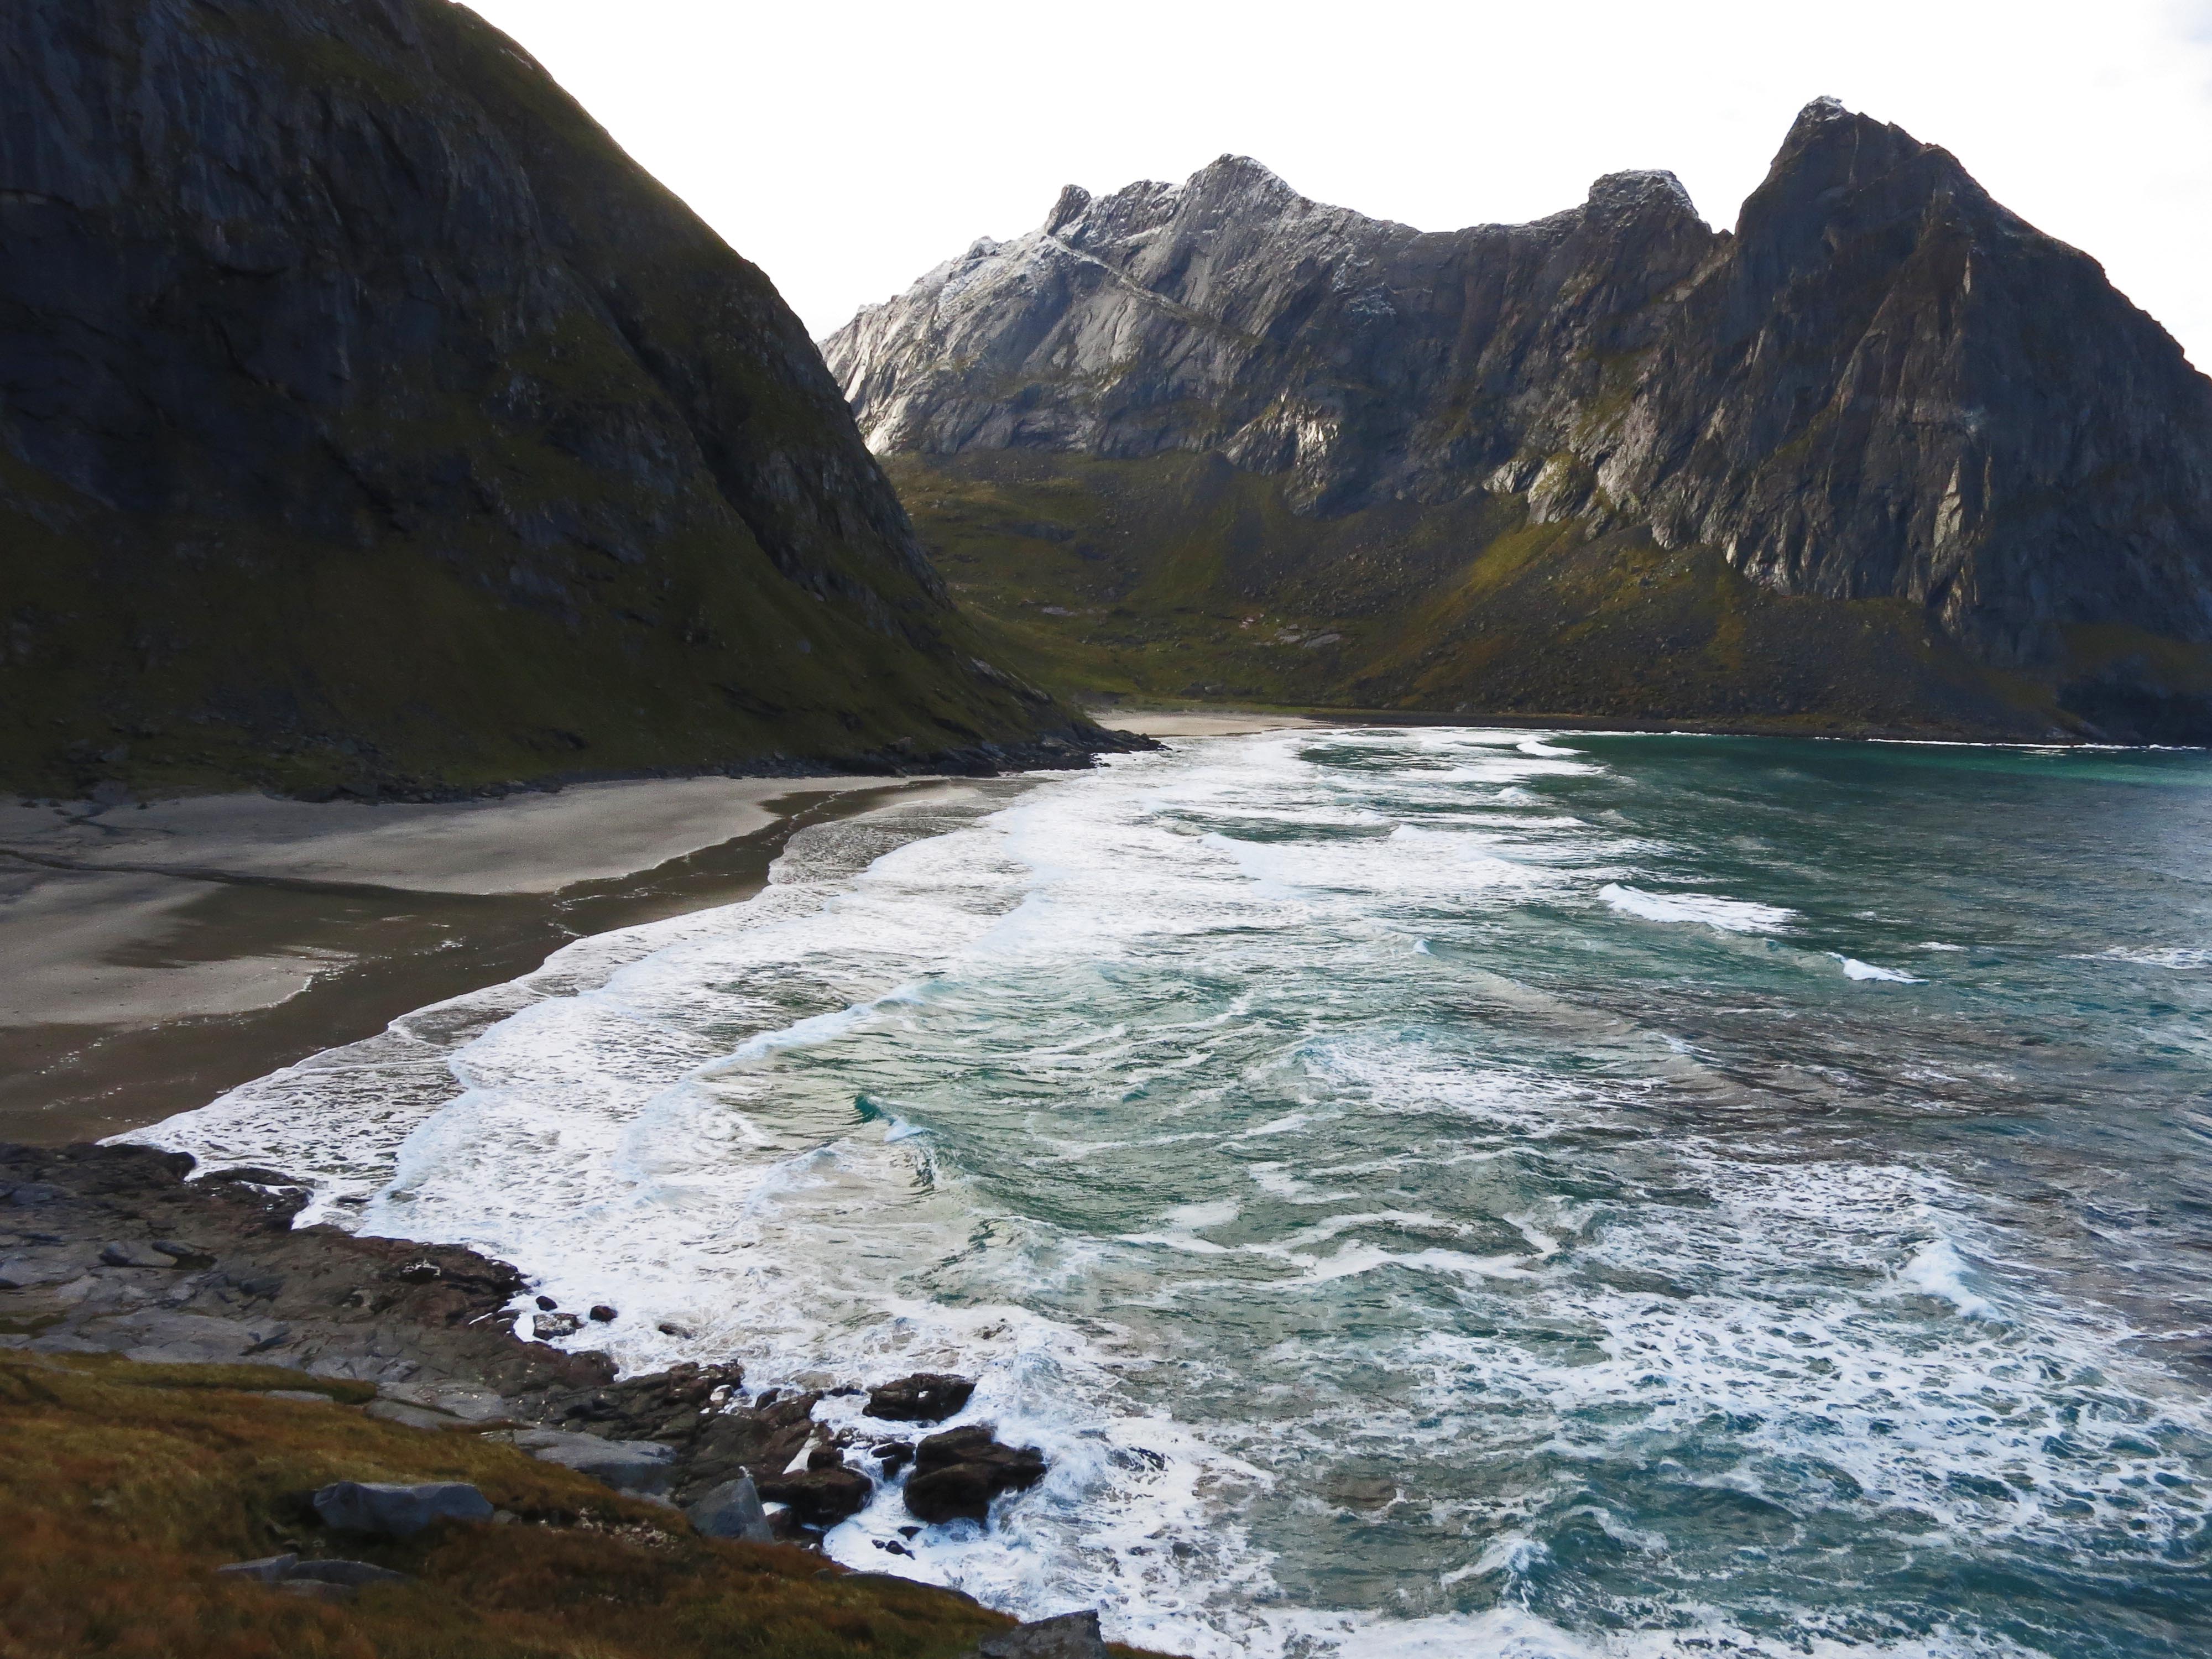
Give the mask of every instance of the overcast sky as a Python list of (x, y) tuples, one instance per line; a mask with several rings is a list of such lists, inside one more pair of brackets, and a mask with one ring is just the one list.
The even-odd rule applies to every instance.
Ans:
[(1065, 182), (1103, 191), (1142, 177), (1178, 180), (1224, 151), (1255, 155), (1307, 195), (1431, 230), (1533, 218), (1577, 203), (1595, 175), (1631, 167), (1672, 168), (1711, 222), (1730, 225), (1802, 104), (1824, 93), (1951, 149), (2001, 202), (2101, 260), (2114, 282), (2212, 370), (2212, 0), (1875, 0), (1815, 8), (1750, 0), (1560, 3), (1363, 0), (1362, 4), (1174, 0), (955, 0), (883, 4), (871, 0), (471, 0), (477, 9), (520, 40), (653, 172), (769, 275), (817, 337), (984, 234), (1005, 238), (1038, 225)]

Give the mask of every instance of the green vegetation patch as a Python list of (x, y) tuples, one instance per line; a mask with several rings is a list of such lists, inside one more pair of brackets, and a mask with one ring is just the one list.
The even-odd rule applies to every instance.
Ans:
[[(1133, 462), (1010, 453), (893, 458), (886, 464), (933, 556), (1000, 659), (1044, 684), (1096, 697), (1138, 701), (1218, 701), (1326, 710), (1424, 712), (1753, 731), (2039, 738), (2076, 726), (2048, 680), (1996, 672), (1967, 659), (1911, 602), (1781, 596), (1750, 583), (1711, 548), (1661, 549), (1644, 532), (1574, 518), (1540, 524), (1520, 500), (1480, 492), (1446, 503), (1392, 502), (1325, 518), (1291, 513), (1277, 478), (1239, 472), (1215, 457), (1182, 454)], [(2079, 654), (2096, 661), (2153, 652), (2149, 644), (2083, 637)]]
[[(674, 1510), (621, 1497), (582, 1476), (469, 1434), (429, 1434), (377, 1421), (347, 1406), (267, 1399), (267, 1387), (359, 1391), (272, 1368), (161, 1366), (0, 1354), (0, 1659), (109, 1654), (142, 1659), (701, 1659), (772, 1655), (781, 1659), (950, 1659), (1011, 1622), (955, 1594), (875, 1575), (850, 1574), (799, 1548), (702, 1540)], [(508, 1524), (443, 1525), (405, 1541), (336, 1540), (316, 1525), (307, 1495), (339, 1480), (471, 1482), (516, 1520)], [(289, 1552), (370, 1560), (410, 1575), (338, 1606), (300, 1599), (276, 1587), (216, 1577), (218, 1565)]]

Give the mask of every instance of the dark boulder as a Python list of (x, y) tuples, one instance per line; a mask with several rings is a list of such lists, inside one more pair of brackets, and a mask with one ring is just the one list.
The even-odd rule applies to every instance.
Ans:
[(696, 1531), (703, 1536), (761, 1542), (773, 1541), (774, 1535), (754, 1481), (743, 1474), (713, 1488), (687, 1506), (686, 1513)]
[(827, 1529), (860, 1512), (873, 1494), (874, 1486), (866, 1475), (841, 1465), (834, 1468), (810, 1468), (803, 1473), (778, 1474), (758, 1481), (758, 1492), (762, 1498), (787, 1504), (797, 1519), (806, 1525)]
[(688, 1444), (675, 1493), (679, 1501), (688, 1501), (715, 1486), (748, 1472), (762, 1485), (781, 1474), (815, 1437), (811, 1413), (820, 1396), (807, 1393), (756, 1401), (750, 1409), (724, 1411), (705, 1422)]
[(1028, 1623), (982, 1639), (976, 1650), (981, 1659), (1108, 1659), (1108, 1650), (1103, 1638), (1098, 1613), (1094, 1610), (1085, 1610)]
[(914, 1471), (905, 1487), (905, 1503), (911, 1513), (933, 1524), (961, 1518), (987, 1521), (990, 1502), (1003, 1492), (1026, 1490), (1042, 1480), (1048, 1467), (1043, 1455), (1035, 1448), (1012, 1448), (999, 1443), (990, 1425), (975, 1425), (947, 1431), (923, 1439), (915, 1449)]
[(971, 1380), (947, 1374), (916, 1373), (871, 1389), (865, 1415), (888, 1420), (930, 1423), (942, 1421), (965, 1408), (976, 1386)]

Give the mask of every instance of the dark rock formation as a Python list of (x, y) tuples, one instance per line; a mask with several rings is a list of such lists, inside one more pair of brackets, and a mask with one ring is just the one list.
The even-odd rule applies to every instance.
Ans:
[[(1835, 718), (1863, 702), (1868, 719), (2021, 736), (2050, 730), (2212, 741), (2212, 386), (2087, 256), (2045, 236), (1992, 201), (1948, 153), (1824, 99), (1804, 110), (1732, 234), (1709, 229), (1670, 173), (1610, 174), (1580, 207), (1531, 224), (1429, 234), (1308, 201), (1253, 161), (1225, 156), (1178, 187), (1146, 182), (1098, 199), (1071, 186), (1040, 230), (1006, 245), (984, 241), (831, 337), (825, 349), (874, 448), (906, 459), (898, 474), (931, 540), (1014, 597), (1070, 549), (1101, 563), (1052, 613), (1077, 671), (1109, 621), (1200, 599), (1251, 625), (1271, 610), (1297, 620), (1273, 680), (1253, 666), (1249, 640), (1211, 647), (1236, 690), (1541, 712)], [(1862, 686), (1887, 661), (1906, 693), (1902, 719)], [(1121, 560), (1121, 541), (1179, 544), (1176, 564)], [(1829, 601), (1811, 625), (1775, 601)], [(1880, 635), (1856, 658), (1821, 636)], [(1623, 652), (1651, 665), (1641, 682), (1615, 672)]]
[[(0, 1294), (0, 1340), (39, 1340), (71, 1351), (109, 1351), (149, 1361), (246, 1359), (401, 1387), (467, 1383), (501, 1400), (498, 1417), (554, 1415), (617, 1386), (604, 1355), (571, 1352), (515, 1339), (507, 1310), (525, 1284), (514, 1268), (459, 1248), (349, 1235), (326, 1226), (292, 1229), (306, 1195), (272, 1170), (244, 1171), (258, 1179), (185, 1181), (192, 1159), (138, 1146), (0, 1147), (0, 1193), (40, 1192), (42, 1201), (0, 1222), (0, 1255), (9, 1260), (15, 1291)], [(204, 1266), (187, 1269), (160, 1251), (158, 1267), (117, 1266), (102, 1260), (113, 1243), (149, 1243), (154, 1238), (191, 1240)], [(480, 1415), (467, 1401), (423, 1398), (413, 1403), (449, 1406), (448, 1416)]]
[(755, 1542), (772, 1542), (775, 1536), (754, 1483), (749, 1476), (741, 1475), (710, 1488), (686, 1507), (686, 1514), (702, 1535)]
[(445, 0), (17, 0), (0, 18), (0, 506), (8, 579), (0, 617), (0, 780), (48, 793), (261, 781), (305, 793), (428, 793), (551, 775), (857, 764), (879, 769), (1079, 761), (1103, 738), (1064, 707), (980, 658), (810, 341), (768, 281), (639, 168), (511, 40)]
[(917, 1373), (870, 1389), (865, 1415), (887, 1420), (936, 1423), (959, 1413), (972, 1397), (975, 1385), (972, 1380), (945, 1374)]
[[(243, 1171), (255, 1179), (188, 1181), (190, 1157), (131, 1146), (0, 1147), (0, 1346), (64, 1352), (113, 1352), (150, 1362), (278, 1364), (299, 1369), (303, 1387), (317, 1377), (374, 1383), (381, 1396), (368, 1408), (386, 1419), (436, 1431), (504, 1433), (532, 1454), (592, 1474), (620, 1489), (667, 1495), (687, 1504), (744, 1475), (778, 1475), (817, 1438), (811, 1393), (744, 1402), (740, 1366), (688, 1364), (617, 1381), (608, 1358), (520, 1340), (511, 1310), (526, 1286), (514, 1268), (459, 1248), (355, 1236), (328, 1226), (291, 1227), (305, 1196), (272, 1170)], [(116, 1266), (101, 1260), (110, 1243), (191, 1238), (203, 1265)]]
[(875, 1490), (867, 1475), (835, 1463), (799, 1472), (755, 1477), (759, 1495), (763, 1500), (787, 1504), (800, 1524), (825, 1529), (849, 1518), (866, 1505)]
[(1103, 1640), (1097, 1611), (1087, 1610), (1027, 1623), (981, 1639), (976, 1650), (980, 1659), (1108, 1659), (1109, 1651)]
[[(526, 1286), (514, 1269), (460, 1248), (362, 1237), (325, 1226), (292, 1227), (304, 1197), (276, 1170), (247, 1170), (256, 1180), (188, 1180), (191, 1158), (131, 1146), (0, 1146), (0, 1347), (60, 1353), (114, 1353), (143, 1362), (292, 1366), (302, 1386), (280, 1392), (305, 1404), (330, 1404), (313, 1386), (375, 1385), (364, 1409), (384, 1420), (438, 1433), (484, 1433), (629, 1493), (670, 1499), (712, 1535), (759, 1539), (764, 1527), (800, 1540), (858, 1514), (912, 1457), (906, 1504), (922, 1520), (986, 1519), (993, 1498), (1034, 1486), (1048, 1470), (1040, 1451), (1000, 1444), (988, 1425), (954, 1429), (907, 1443), (874, 1443), (814, 1421), (821, 1393), (766, 1391), (746, 1401), (740, 1365), (689, 1364), (617, 1381), (607, 1357), (523, 1341), (512, 1328)], [(334, 1528), (398, 1533), (444, 1515), (480, 1518), (467, 1487), (392, 1487), (348, 1480), (315, 1494), (314, 1509)], [(103, 1259), (109, 1245), (191, 1238), (204, 1266), (188, 1268), (157, 1250), (158, 1266)], [(846, 1462), (872, 1453), (880, 1478)], [(761, 1500), (786, 1506), (769, 1518)]]
[(997, 1442), (994, 1428), (979, 1425), (947, 1431), (925, 1438), (916, 1447), (913, 1471), (905, 1487), (905, 1506), (921, 1520), (934, 1523), (960, 1518), (987, 1520), (991, 1500), (1003, 1492), (1026, 1490), (1042, 1479), (1048, 1467), (1042, 1453), (1033, 1448), (1012, 1448)]

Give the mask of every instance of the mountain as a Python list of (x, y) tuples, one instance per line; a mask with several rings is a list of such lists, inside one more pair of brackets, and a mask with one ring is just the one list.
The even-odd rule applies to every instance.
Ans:
[(982, 659), (804, 330), (767, 280), (642, 171), (511, 40), (447, 0), (10, 0), (0, 24), (0, 782), (68, 793), (107, 781), (152, 790), (251, 781), (293, 790), (424, 793), (559, 775), (834, 764), (982, 767), (1101, 745), (1087, 721)]
[(1428, 234), (1307, 200), (1253, 161), (1224, 156), (1178, 186), (1144, 182), (1099, 198), (1071, 185), (1036, 232), (973, 247), (825, 341), (825, 354), (942, 566), (1023, 660), (1109, 690), (1266, 696), (1285, 701), (1821, 730), (2212, 741), (2212, 386), (2089, 259), (1994, 203), (1949, 154), (1824, 98), (1804, 109), (1732, 234), (1707, 228), (1671, 173), (1625, 172), (1598, 179), (1582, 206), (1531, 224)]

